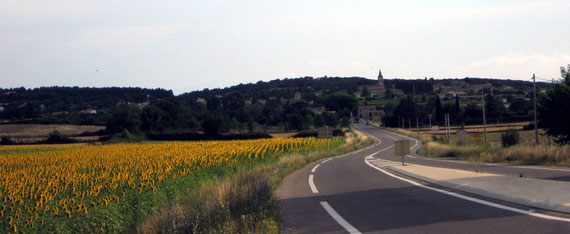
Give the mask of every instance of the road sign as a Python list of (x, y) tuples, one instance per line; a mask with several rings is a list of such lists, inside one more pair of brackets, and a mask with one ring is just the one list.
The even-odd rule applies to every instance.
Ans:
[(437, 131), (439, 130), (439, 126), (438, 125), (434, 125), (433, 127), (432, 125), (432, 130)]
[(332, 130), (332, 128), (330, 128), (327, 126), (325, 127), (324, 127), (317, 129), (318, 137), (320, 139), (329, 139), (333, 137)]
[(398, 140), (396, 141), (395, 142), (395, 153), (398, 157), (398, 155), (402, 157), (402, 165), (405, 165), (405, 156), (409, 154), (410, 154), (410, 144), (409, 140)]
[(410, 144), (409, 140), (398, 140), (396, 141), (395, 142), (395, 151), (396, 155), (400, 156), (404, 156), (410, 154)]
[(463, 138), (467, 136), (467, 132), (465, 130), (461, 129), (457, 131), (456, 134), (459, 138)]
[(472, 133), (471, 139), (472, 137), (472, 141), (476, 141), (479, 142), (483, 141), (483, 134), (479, 133), (474, 133), (473, 135)]

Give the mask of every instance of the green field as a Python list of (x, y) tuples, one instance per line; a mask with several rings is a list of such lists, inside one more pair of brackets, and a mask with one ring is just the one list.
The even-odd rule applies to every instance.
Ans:
[(381, 99), (379, 100), (372, 100), (366, 101), (361, 101), (361, 105), (362, 104), (365, 102), (368, 104), (366, 105), (385, 105), (390, 103), (394, 105), (397, 105), (399, 103), (399, 99)]

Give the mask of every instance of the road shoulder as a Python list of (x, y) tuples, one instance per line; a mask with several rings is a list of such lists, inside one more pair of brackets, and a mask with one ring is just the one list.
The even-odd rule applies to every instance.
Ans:
[(528, 178), (523, 178), (493, 174), (427, 166), (408, 164), (404, 167), (398, 162), (371, 158), (367, 161), (375, 166), (393, 171), (417, 179), (438, 185), (470, 193), (527, 206), (560, 212), (570, 214), (570, 182), (558, 181), (552, 181)]

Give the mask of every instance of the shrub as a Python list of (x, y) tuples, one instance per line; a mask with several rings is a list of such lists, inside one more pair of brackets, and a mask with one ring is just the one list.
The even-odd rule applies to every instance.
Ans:
[(460, 152), (456, 150), (451, 150), (447, 151), (441, 154), (440, 157), (458, 157), (460, 154)]
[(512, 146), (518, 144), (520, 136), (519, 135), (518, 131), (514, 130), (509, 130), (502, 134), (501, 135), (501, 142), (503, 147), (507, 147)]
[(59, 144), (74, 143), (74, 140), (71, 139), (61, 135), (57, 130), (55, 130), (49, 134), (49, 136), (45, 142), (45, 143), (52, 144)]
[(11, 139), (7, 137), (2, 137), (0, 140), (0, 145), (14, 145), (18, 143), (15, 142)]

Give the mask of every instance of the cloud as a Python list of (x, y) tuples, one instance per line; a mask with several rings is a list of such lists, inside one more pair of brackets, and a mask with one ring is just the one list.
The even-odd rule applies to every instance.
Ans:
[(0, 21), (0, 25), (5, 25), (12, 26), (20, 24), (35, 23), (44, 23), (55, 20), (59, 20), (80, 19), (99, 14), (103, 11), (88, 1), (64, 0), (18, 0), (14, 1), (10, 0), (5, 1), (0, 1)]
[(523, 52), (522, 52), (508, 53), (464, 64), (448, 64), (442, 65), (438, 71), (440, 77), (479, 77), (504, 78), (524, 80), (528, 80), (534, 73), (538, 78), (548, 79), (560, 77), (559, 67), (570, 63), (570, 54), (560, 53)]
[(112, 46), (114, 47), (127, 45), (144, 46), (148, 44), (177, 32), (180, 28), (180, 26), (175, 24), (170, 24), (166, 25), (157, 25), (135, 26), (98, 27), (84, 29), (78, 33), (78, 38), (72, 42), (73, 47), (80, 48), (95, 48)]
[(329, 66), (331, 62), (331, 59), (320, 59), (316, 60), (312, 60), (308, 62), (308, 65), (312, 66), (316, 66), (325, 67)]
[(525, 53), (510, 53), (503, 55), (489, 58), (468, 64), (467, 66), (476, 68), (495, 67), (518, 66), (526, 66), (554, 64), (562, 64), (570, 62), (570, 55), (566, 54), (558, 53), (552, 53), (548, 54), (544, 53), (527, 52)]

